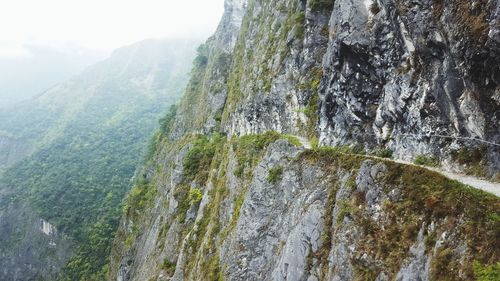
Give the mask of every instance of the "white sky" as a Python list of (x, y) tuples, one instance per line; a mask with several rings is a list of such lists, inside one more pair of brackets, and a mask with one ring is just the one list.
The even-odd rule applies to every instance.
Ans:
[(82, 48), (107, 52), (125, 45), (149, 38), (174, 37), (185, 37), (190, 35), (207, 36), (214, 32), (223, 11), (223, 0), (0, 0), (0, 57), (14, 57), (30, 55), (28, 49), (22, 46), (34, 45), (45, 46), (71, 52)]

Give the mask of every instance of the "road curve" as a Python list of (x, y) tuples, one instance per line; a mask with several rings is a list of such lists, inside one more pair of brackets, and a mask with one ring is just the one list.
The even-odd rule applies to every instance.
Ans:
[[(378, 159), (386, 161), (390, 161), (402, 164), (407, 165), (417, 166), (428, 170), (436, 172), (450, 179), (455, 180), (464, 184), (472, 187), (476, 189), (482, 190), (498, 197), (500, 197), (500, 183), (491, 182), (486, 180), (470, 176), (448, 172), (437, 168), (419, 165), (404, 161), (395, 159), (383, 158), (374, 156), (366, 155), (366, 157), (371, 158)], [(312, 147), (311, 143), (307, 138), (299, 136), (294, 136), (299, 140), (306, 149), (311, 149)], [(354, 155), (356, 154), (352, 154), (345, 153), (343, 154)]]

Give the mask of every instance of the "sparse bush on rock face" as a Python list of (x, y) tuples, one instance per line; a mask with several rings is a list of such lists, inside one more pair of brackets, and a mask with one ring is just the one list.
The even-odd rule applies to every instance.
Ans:
[(202, 200), (203, 194), (200, 189), (196, 188), (190, 190), (189, 196), (191, 204), (196, 204), (200, 202)]
[(500, 262), (487, 266), (482, 265), (479, 261), (475, 261), (473, 265), (474, 270), (474, 274), (477, 281), (491, 281), (500, 280)]
[(308, 0), (309, 6), (313, 12), (325, 10), (328, 10), (332, 8), (334, 4), (335, 0)]
[(374, 15), (378, 14), (380, 11), (381, 10), (377, 2), (373, 2), (370, 6), (370, 12)]
[(270, 169), (268, 173), (267, 181), (272, 184), (275, 184), (281, 180), (283, 172), (283, 167), (279, 166), (277, 166), (275, 167)]
[(421, 165), (434, 167), (438, 166), (439, 163), (438, 163), (437, 159), (423, 155), (417, 155), (414, 160), (413, 163), (417, 165)]

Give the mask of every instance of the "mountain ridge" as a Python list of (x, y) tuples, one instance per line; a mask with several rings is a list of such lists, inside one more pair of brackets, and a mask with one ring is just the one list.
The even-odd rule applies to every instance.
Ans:
[[(26, 153), (14, 159), (0, 159), (6, 170), (0, 178), (2, 209), (0, 213), (0, 222), (3, 226), (0, 235), (3, 254), (0, 260), (0, 279), (12, 279), (29, 280), (37, 276), (49, 280), (71, 280), (83, 278), (97, 278), (106, 263), (110, 245), (120, 213), (121, 202), (128, 189), (136, 167), (145, 153), (147, 141), (158, 126), (157, 120), (162, 116), (164, 110), (178, 99), (185, 84), (197, 41), (168, 39), (144, 41), (121, 49), (106, 60), (86, 69), (82, 74), (52, 88), (36, 98), (9, 109), (0, 109), (0, 127), (14, 137)], [(56, 231), (45, 233), (40, 221), (50, 223)], [(2, 141), (0, 148), (15, 153), (14, 146), (4, 146)]]

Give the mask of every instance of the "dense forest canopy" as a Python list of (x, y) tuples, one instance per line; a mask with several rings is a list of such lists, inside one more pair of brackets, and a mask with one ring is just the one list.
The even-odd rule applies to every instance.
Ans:
[(129, 189), (135, 169), (145, 156), (147, 143), (155, 129), (159, 128), (158, 121), (169, 107), (177, 101), (184, 89), (197, 44), (195, 40), (173, 40), (159, 41), (151, 40), (117, 50), (111, 58), (90, 68), (81, 75), (48, 91), (36, 99), (13, 108), (0, 111), (0, 128), (17, 140), (29, 146), (33, 154), (6, 170), (0, 181), (9, 195), (3, 199), (8, 204), (28, 204), (42, 218), (52, 223), (74, 243), (74, 253), (63, 272), (62, 280), (103, 279), (112, 240), (120, 218), (122, 200)]

